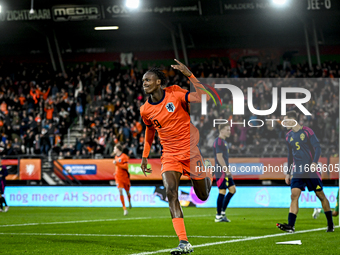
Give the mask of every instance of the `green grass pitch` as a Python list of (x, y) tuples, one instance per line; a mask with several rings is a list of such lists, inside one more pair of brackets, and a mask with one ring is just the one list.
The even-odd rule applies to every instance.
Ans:
[[(119, 208), (87, 208), (11, 207), (7, 213), (0, 213), (0, 254), (117, 254), (121, 255), (130, 254), (170, 254), (169, 250), (179, 244), (173, 228), (168, 208), (132, 208), (127, 216), (123, 216), (123, 210)], [(184, 208), (185, 223), (189, 240), (194, 247), (194, 254), (317, 254), (340, 254), (340, 228), (336, 228), (334, 233), (326, 233), (325, 229), (317, 230), (326, 227), (326, 218), (322, 214), (315, 221), (311, 216), (313, 209), (301, 209), (297, 218), (295, 235), (280, 231), (276, 226), (277, 222), (287, 222), (288, 209), (228, 209), (227, 213), (230, 223), (214, 223), (215, 209)], [(301, 240), (302, 245), (277, 245), (275, 242)], [(333, 220), (338, 226), (338, 216)]]

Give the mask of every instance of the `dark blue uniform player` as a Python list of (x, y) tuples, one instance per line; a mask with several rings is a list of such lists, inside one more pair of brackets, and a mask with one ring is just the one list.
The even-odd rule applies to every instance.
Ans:
[[(235, 193), (236, 189), (235, 185), (229, 170), (229, 156), (227, 143), (225, 139), (230, 136), (230, 128), (229, 124), (222, 124), (218, 126), (219, 130), (219, 136), (215, 139), (213, 147), (214, 147), (215, 165), (215, 173), (216, 181), (219, 191), (217, 202), (217, 213), (215, 218), (215, 222), (230, 222), (230, 220), (226, 218), (225, 212), (230, 200)], [(230, 190), (226, 196), (226, 189)]]
[[(3, 166), (1, 163), (1, 158), (0, 161), (0, 212), (7, 212), (9, 207), (7, 205), (5, 198), (3, 196), (6, 184), (6, 180), (5, 178), (8, 174), (6, 166)], [(3, 208), (3, 203), (5, 204), (5, 208)]]
[[(323, 191), (323, 186), (320, 173), (318, 172), (317, 165), (321, 152), (321, 148), (318, 140), (312, 129), (302, 126), (297, 123), (297, 114), (295, 111), (291, 111), (284, 117), (286, 126), (292, 126), (291, 130), (286, 135), (286, 140), (288, 148), (288, 173), (285, 179), (287, 185), (291, 185), (291, 202), (288, 220), (288, 224), (282, 224), (278, 223), (277, 226), (282, 230), (288, 232), (295, 232), (295, 223), (299, 207), (298, 206), (298, 201), (302, 190), (304, 192), (306, 185), (309, 191), (314, 191), (321, 202), (327, 218), (328, 225), (327, 232), (333, 232), (334, 228), (330, 206), (329, 202)], [(294, 162), (294, 168), (293, 165), (293, 160)]]

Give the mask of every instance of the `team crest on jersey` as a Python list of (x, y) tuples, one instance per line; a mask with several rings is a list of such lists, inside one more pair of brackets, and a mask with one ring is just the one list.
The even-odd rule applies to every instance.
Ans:
[(290, 141), (290, 142), (294, 140), (293, 139), (291, 136)]
[(305, 134), (302, 133), (300, 136), (300, 139), (303, 141), (305, 138)]
[(166, 105), (166, 110), (167, 108), (168, 112), (174, 112), (175, 108), (174, 104), (171, 102)]

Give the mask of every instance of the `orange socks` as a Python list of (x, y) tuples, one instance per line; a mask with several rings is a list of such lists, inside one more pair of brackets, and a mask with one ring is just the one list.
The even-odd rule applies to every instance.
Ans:
[(188, 239), (186, 233), (184, 222), (183, 218), (173, 218), (172, 220), (175, 231), (180, 241), (182, 240), (187, 241), (188, 241)]
[(123, 206), (123, 209), (126, 210), (125, 204), (124, 197), (122, 194), (120, 197), (121, 202)]

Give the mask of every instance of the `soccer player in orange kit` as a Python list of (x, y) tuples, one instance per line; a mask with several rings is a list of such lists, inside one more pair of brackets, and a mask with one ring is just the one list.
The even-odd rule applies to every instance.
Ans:
[(204, 163), (198, 147), (199, 137), (199, 133), (197, 129), (190, 121), (190, 102), (200, 102), (201, 95), (206, 93), (199, 88), (204, 88), (187, 67), (176, 59), (175, 60), (179, 65), (172, 65), (173, 68), (182, 72), (193, 84), (197, 92), (191, 93), (175, 85), (162, 89), (166, 82), (165, 74), (159, 69), (154, 68), (146, 72), (143, 77), (143, 88), (146, 94), (150, 95), (148, 99), (140, 109), (141, 116), (146, 126), (145, 137), (145, 141), (141, 167), (144, 173), (149, 173), (153, 170), (147, 168), (147, 160), (156, 130), (159, 135), (162, 148), (162, 154), (161, 158), (162, 166), (161, 173), (169, 204), (173, 225), (180, 242), (178, 246), (170, 251), (171, 254), (183, 254), (192, 252), (193, 248), (189, 242), (187, 237), (183, 217), (183, 213), (178, 198), (178, 188), (182, 174), (186, 175), (190, 177), (197, 197), (205, 202), (208, 198), (212, 183), (212, 177), (208, 171), (204, 171)]
[(113, 163), (116, 165), (115, 178), (120, 195), (120, 199), (124, 210), (124, 215), (128, 215), (127, 207), (126, 209), (123, 193), (123, 189), (125, 189), (128, 199), (129, 203), (129, 207), (131, 210), (131, 196), (129, 191), (131, 186), (130, 179), (130, 175), (128, 171), (128, 163), (129, 157), (125, 154), (123, 153), (123, 149), (121, 145), (117, 144), (114, 148), (115, 159), (114, 159)]

